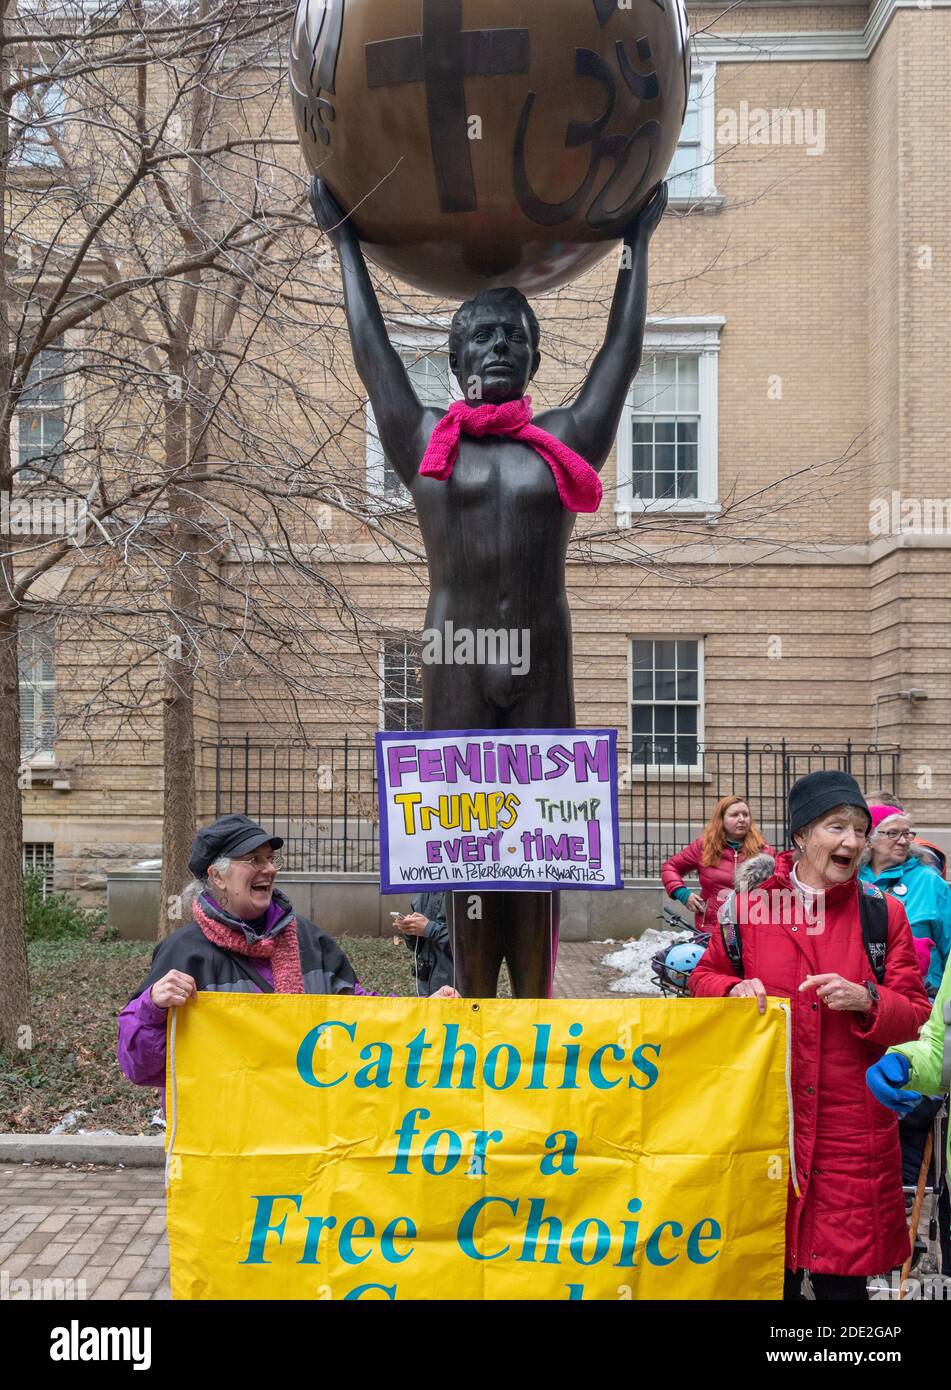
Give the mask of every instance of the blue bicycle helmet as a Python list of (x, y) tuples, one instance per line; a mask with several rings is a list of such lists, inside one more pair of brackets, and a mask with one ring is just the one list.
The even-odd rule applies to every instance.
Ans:
[(688, 981), (690, 975), (703, 956), (706, 943), (682, 942), (669, 947), (664, 953), (658, 953), (652, 963), (655, 979), (662, 992), (666, 994), (668, 990), (680, 995), (685, 995), (688, 991)]

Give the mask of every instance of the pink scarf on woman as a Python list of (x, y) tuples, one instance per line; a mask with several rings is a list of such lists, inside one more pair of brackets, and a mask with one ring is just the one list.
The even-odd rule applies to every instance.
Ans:
[(551, 469), (561, 501), (566, 510), (574, 512), (596, 512), (602, 499), (602, 485), (598, 475), (589, 463), (563, 442), (531, 423), (532, 419), (531, 397), (524, 397), (499, 405), (489, 404), (473, 407), (462, 401), (455, 401), (433, 431), (419, 470), (419, 474), (445, 481), (451, 477), (458, 453), (461, 435), (465, 433), (472, 436), (499, 435), (517, 439), (533, 447)]
[(272, 968), (275, 993), (301, 994), (305, 992), (295, 918), (274, 938), (265, 937), (249, 942), (243, 933), (235, 928), (228, 927), (207, 913), (196, 898), (193, 907), (193, 917), (206, 939), (222, 949), (242, 956), (270, 959)]

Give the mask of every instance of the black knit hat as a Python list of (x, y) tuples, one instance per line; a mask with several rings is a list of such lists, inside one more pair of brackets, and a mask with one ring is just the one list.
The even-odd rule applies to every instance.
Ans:
[(229, 814), (200, 829), (194, 840), (188, 866), (191, 872), (199, 878), (204, 878), (210, 865), (219, 857), (226, 856), (230, 858), (246, 854), (265, 844), (277, 849), (283, 846), (284, 839), (270, 834), (248, 817), (240, 814)]
[(868, 820), (868, 829), (871, 829), (871, 815), (858, 783), (850, 774), (840, 770), (819, 770), (801, 777), (792, 787), (789, 794), (789, 830), (791, 835), (829, 811), (844, 805), (862, 809)]

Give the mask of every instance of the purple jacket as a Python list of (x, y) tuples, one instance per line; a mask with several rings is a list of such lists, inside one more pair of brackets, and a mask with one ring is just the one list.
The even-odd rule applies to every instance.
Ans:
[[(120, 1067), (129, 1080), (138, 1085), (164, 1088), (165, 1080), (167, 1025), (168, 1010), (152, 1004), (150, 986), (127, 1004), (119, 1015), (117, 1055)], [(255, 969), (272, 984), (273, 979), (269, 960), (255, 960)], [(353, 993), (359, 996), (371, 996), (357, 980)], [(253, 992), (261, 992), (257, 986), (252, 986)]]
[[(172, 959), (163, 970), (162, 950), (180, 934), (174, 933), (156, 949), (150, 983), (123, 1008), (118, 1019), (117, 1057), (122, 1072), (135, 1084), (164, 1089), (165, 1081), (167, 1024), (168, 1010), (156, 1006), (151, 1000), (151, 988), (155, 978), (160, 978), (171, 968), (180, 968)], [(267, 914), (264, 937), (287, 915), (286, 900), (271, 903)], [(270, 959), (254, 958), (252, 967), (273, 986), (273, 973)], [(359, 996), (369, 996), (373, 993), (364, 989), (346, 961), (347, 969), (353, 981), (352, 994)], [(262, 993), (261, 989), (249, 979), (243, 986), (248, 992)], [(298, 930), (318, 931), (312, 925), (298, 919)], [(196, 978), (198, 989), (215, 988), (214, 984)]]

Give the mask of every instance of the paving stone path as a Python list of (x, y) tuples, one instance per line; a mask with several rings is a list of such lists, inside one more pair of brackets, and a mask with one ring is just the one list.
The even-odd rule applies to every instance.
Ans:
[(72, 1297), (76, 1298), (142, 1300), (169, 1298), (163, 1174), (160, 1168), (119, 1169), (28, 1164), (0, 1167), (0, 1299)]
[(591, 942), (561, 942), (558, 948), (557, 963), (553, 994), (554, 998), (596, 998), (608, 995), (608, 984), (619, 977), (619, 972), (601, 964), (601, 960), (612, 948), (603, 943)]

